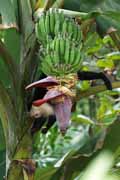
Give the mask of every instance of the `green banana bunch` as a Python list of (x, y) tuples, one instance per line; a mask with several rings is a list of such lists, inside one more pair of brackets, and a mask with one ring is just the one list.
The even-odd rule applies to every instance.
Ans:
[(46, 36), (51, 36), (52, 38), (60, 32), (60, 28), (62, 27), (62, 24), (65, 19), (65, 17), (61, 11), (57, 9), (50, 9), (49, 11), (45, 12), (44, 11), (40, 18), (38, 22), (36, 23), (35, 32), (36, 30), (36, 35), (39, 40), (43, 42), (46, 41)]
[(65, 16), (59, 9), (51, 9), (46, 12), (43, 13), (40, 18), (38, 23), (36, 25), (35, 29), (37, 38), (41, 43), (43, 45), (42, 52), (39, 53), (41, 63), (40, 66), (43, 72), (48, 75), (59, 76), (63, 76), (70, 73), (74, 73), (81, 68), (82, 58), (83, 60), (81, 51), (82, 47), (82, 32), (79, 25), (76, 23), (74, 19), (66, 17)]
[(41, 43), (46, 43), (46, 37), (49, 36), (52, 38), (53, 38), (59, 34), (65, 35), (67, 39), (68, 37), (75, 42), (80, 43), (82, 39), (82, 32), (79, 25), (71, 18), (65, 17), (63, 13), (58, 9), (51, 9), (46, 12), (43, 12), (43, 13), (40, 18), (38, 23), (36, 23), (36, 28), (35, 26), (36, 34), (37, 38), (41, 41), (43, 42)]
[(47, 42), (47, 47), (43, 56), (42, 64), (42, 68), (43, 72), (44, 72), (48, 75), (55, 75), (55, 74), (59, 76), (62, 75), (68, 74), (70, 73), (74, 73), (80, 68), (82, 60), (80, 52), (80, 46), (78, 47), (76, 47), (74, 43), (68, 39), (66, 39), (62, 36), (59, 33), (59, 36), (54, 38), (53, 40)]

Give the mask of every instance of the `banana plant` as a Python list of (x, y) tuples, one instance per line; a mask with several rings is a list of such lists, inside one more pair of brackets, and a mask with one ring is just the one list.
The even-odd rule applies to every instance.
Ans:
[[(51, 9), (46, 12), (43, 12), (40, 17), (38, 22), (36, 24), (36, 36), (40, 44), (40, 48), (38, 56), (39, 56), (39, 72), (43, 72), (48, 77), (44, 79), (38, 81), (31, 84), (26, 87), (26, 90), (30, 89), (34, 87), (45, 88), (48, 90), (43, 99), (37, 100), (33, 102), (32, 112), (37, 111), (38, 112), (33, 114), (37, 115), (39, 111), (43, 111), (43, 104), (48, 103), (52, 106), (54, 110), (53, 115), (55, 115), (59, 127), (62, 134), (66, 134), (65, 133), (69, 125), (72, 108), (74, 100), (76, 96), (76, 87), (79, 80), (85, 80), (102, 79), (106, 85), (107, 89), (111, 90), (112, 88), (111, 84), (108, 78), (102, 72), (98, 73), (94, 72), (82, 71), (83, 64), (85, 53), (83, 39), (84, 41), (83, 34), (81, 27), (77, 22), (75, 18), (67, 17), (69, 16), (64, 15), (62, 10), (57, 9)], [(42, 115), (39, 113), (40, 118), (41, 117), (48, 113), (48, 109), (49, 108), (45, 107), (46, 109)], [(38, 109), (37, 109), (33, 106), (38, 106)], [(50, 113), (51, 116), (51, 110)]]

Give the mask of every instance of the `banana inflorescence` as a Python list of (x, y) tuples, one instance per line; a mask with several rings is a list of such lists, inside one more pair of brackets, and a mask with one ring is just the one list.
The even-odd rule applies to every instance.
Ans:
[(66, 17), (59, 9), (51, 9), (46, 12), (45, 13), (44, 11), (39, 20), (39, 22), (37, 22), (35, 30), (36, 30), (36, 36), (43, 46), (43, 51), (40, 55), (41, 63), (41, 68), (44, 73), (48, 75), (52, 75), (57, 76), (65, 75), (70, 73), (74, 73), (81, 68), (82, 56), (81, 50), (82, 48), (82, 32), (80, 26), (81, 25), (78, 25), (74, 19)]

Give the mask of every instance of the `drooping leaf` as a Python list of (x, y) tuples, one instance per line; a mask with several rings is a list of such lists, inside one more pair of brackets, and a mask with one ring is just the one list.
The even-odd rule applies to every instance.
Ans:
[(96, 20), (98, 29), (97, 27), (97, 29), (100, 35), (105, 35), (107, 31), (110, 27), (114, 27), (118, 29), (120, 32), (120, 27), (119, 23), (120, 17), (120, 7), (119, 0), (103, 0), (99, 1), (95, 0), (90, 1), (86, 0), (80, 0), (82, 1), (74, 0), (69, 0), (71, 1), (65, 0), (65, 3), (64, 8), (66, 9), (75, 10), (73, 11), (88, 12), (92, 13), (96, 12), (96, 16), (94, 13), (94, 17)]
[(5, 151), (5, 139), (3, 130), (1, 120), (0, 121), (0, 151)]
[(15, 1), (4, 0), (4, 1), (1, 0), (0, 3), (0, 11), (2, 22), (0, 25), (0, 29), (14, 28), (18, 29), (18, 27), (16, 21), (16, 16), (15, 9), (16, 11), (15, 6)]
[[(118, 21), (117, 21), (114, 19), (113, 19), (108, 15), (109, 16), (105, 15), (101, 15), (96, 17), (97, 29), (98, 33), (102, 36), (106, 35), (109, 29), (112, 27), (118, 30), (120, 30), (120, 26), (118, 25)], [(120, 17), (120, 14), (119, 15)]]
[(107, 134), (103, 148), (104, 149), (106, 149), (113, 152), (115, 154), (116, 153), (118, 148), (120, 148), (119, 134), (120, 130), (120, 123), (118, 119), (116, 122), (115, 120), (115, 123), (110, 126), (108, 130), (108, 134)]
[(28, 80), (30, 83), (31, 77), (34, 73), (36, 69), (37, 60), (36, 59), (37, 46), (36, 39), (34, 33), (34, 24), (32, 18), (32, 10), (31, 6), (30, 1), (24, 1), (20, 0), (18, 4), (19, 5), (19, 9), (20, 15), (19, 13), (20, 26), (20, 30), (22, 33), (22, 34), (21, 38), (23, 43), (22, 42), (21, 57), (21, 62), (20, 67), (22, 74), (22, 85), (28, 83)]
[[(2, 41), (0, 41), (0, 58), (1, 56), (0, 60), (4, 62), (0, 62), (5, 70), (6, 75), (10, 80), (11, 78), (11, 83), (9, 85), (13, 84), (11, 85), (13, 85), (13, 89), (12, 89), (15, 94), (17, 95), (19, 86), (20, 78), (20, 76), (17, 64), (16, 64), (7, 49)], [(6, 70), (7, 68), (7, 72)]]
[[(17, 124), (18, 122), (18, 120), (15, 108), (15, 104), (12, 104), (12, 102), (11, 98), (9, 94), (3, 85), (1, 81), (0, 82), (0, 119), (1, 117), (4, 132), (6, 141), (8, 140), (8, 126), (9, 128), (15, 124), (13, 123)], [(17, 130), (19, 133), (19, 125), (17, 129), (14, 129), (15, 131)]]
[(80, 1), (76, 0), (65, 0), (64, 3), (64, 8), (67, 9), (75, 11), (79, 11), (80, 9)]
[(42, 180), (50, 180), (51, 176), (56, 172), (57, 168), (51, 167), (47, 167), (49, 168), (42, 168), (44, 169), (37, 168), (35, 175), (34, 179), (35, 177), (35, 180), (41, 179)]
[[(21, 24), (21, 28), (22, 34), (24, 38), (24, 42), (27, 43), (28, 38), (30, 38), (30, 36), (31, 36), (33, 32), (34, 26), (32, 19), (32, 11), (30, 1), (24, 1), (20, 0), (18, 6), (19, 4), (20, 12), (19, 16)], [(30, 44), (26, 44), (29, 46), (30, 46)]]
[(5, 150), (0, 150), (0, 178), (3, 179), (5, 175), (5, 170), (6, 164), (5, 160), (6, 152)]
[(22, 33), (21, 40), (22, 38), (21, 53), (21, 60), (20, 67), (21, 75), (22, 83), (21, 81), (22, 92), (23, 96), (27, 96), (25, 94), (25, 90), (23, 87), (25, 86), (33, 80), (34, 75), (35, 75), (38, 62), (37, 55), (38, 46), (35, 35), (34, 28), (34, 23), (32, 17), (32, 9), (30, 1), (24, 1), (20, 0), (19, 2), (18, 0), (19, 10), (20, 30)]
[(119, 13), (120, 7), (119, 0), (113, 0), (115, 1), (111, 0), (105, 0), (99, 1), (95, 0), (89, 1), (85, 0), (81, 0), (80, 3), (80, 10), (82, 11), (86, 11), (86, 12), (90, 11), (101, 10), (105, 12), (108, 11), (118, 11)]
[(16, 64), (19, 64), (20, 62), (20, 51), (21, 53), (20, 46), (20, 33), (13, 28), (9, 28), (11, 29), (4, 30), (4, 35), (3, 37), (5, 46), (8, 52), (10, 53), (13, 60)]

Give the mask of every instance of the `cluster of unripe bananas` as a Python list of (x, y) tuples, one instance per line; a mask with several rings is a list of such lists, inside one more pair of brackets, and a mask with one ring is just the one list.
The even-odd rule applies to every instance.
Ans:
[(78, 70), (79, 70), (81, 65), (82, 59), (81, 48), (82, 50), (82, 32), (80, 26), (81, 25), (78, 25), (74, 19), (66, 17), (60, 10), (56, 9), (51, 9), (46, 12), (43, 12), (37, 24), (36, 25), (36, 35), (38, 39), (41, 43), (43, 47), (42, 53), (40, 53), (40, 59), (42, 60), (41, 67), (44, 73), (48, 75), (60, 76), (65, 74), (74, 73)]

